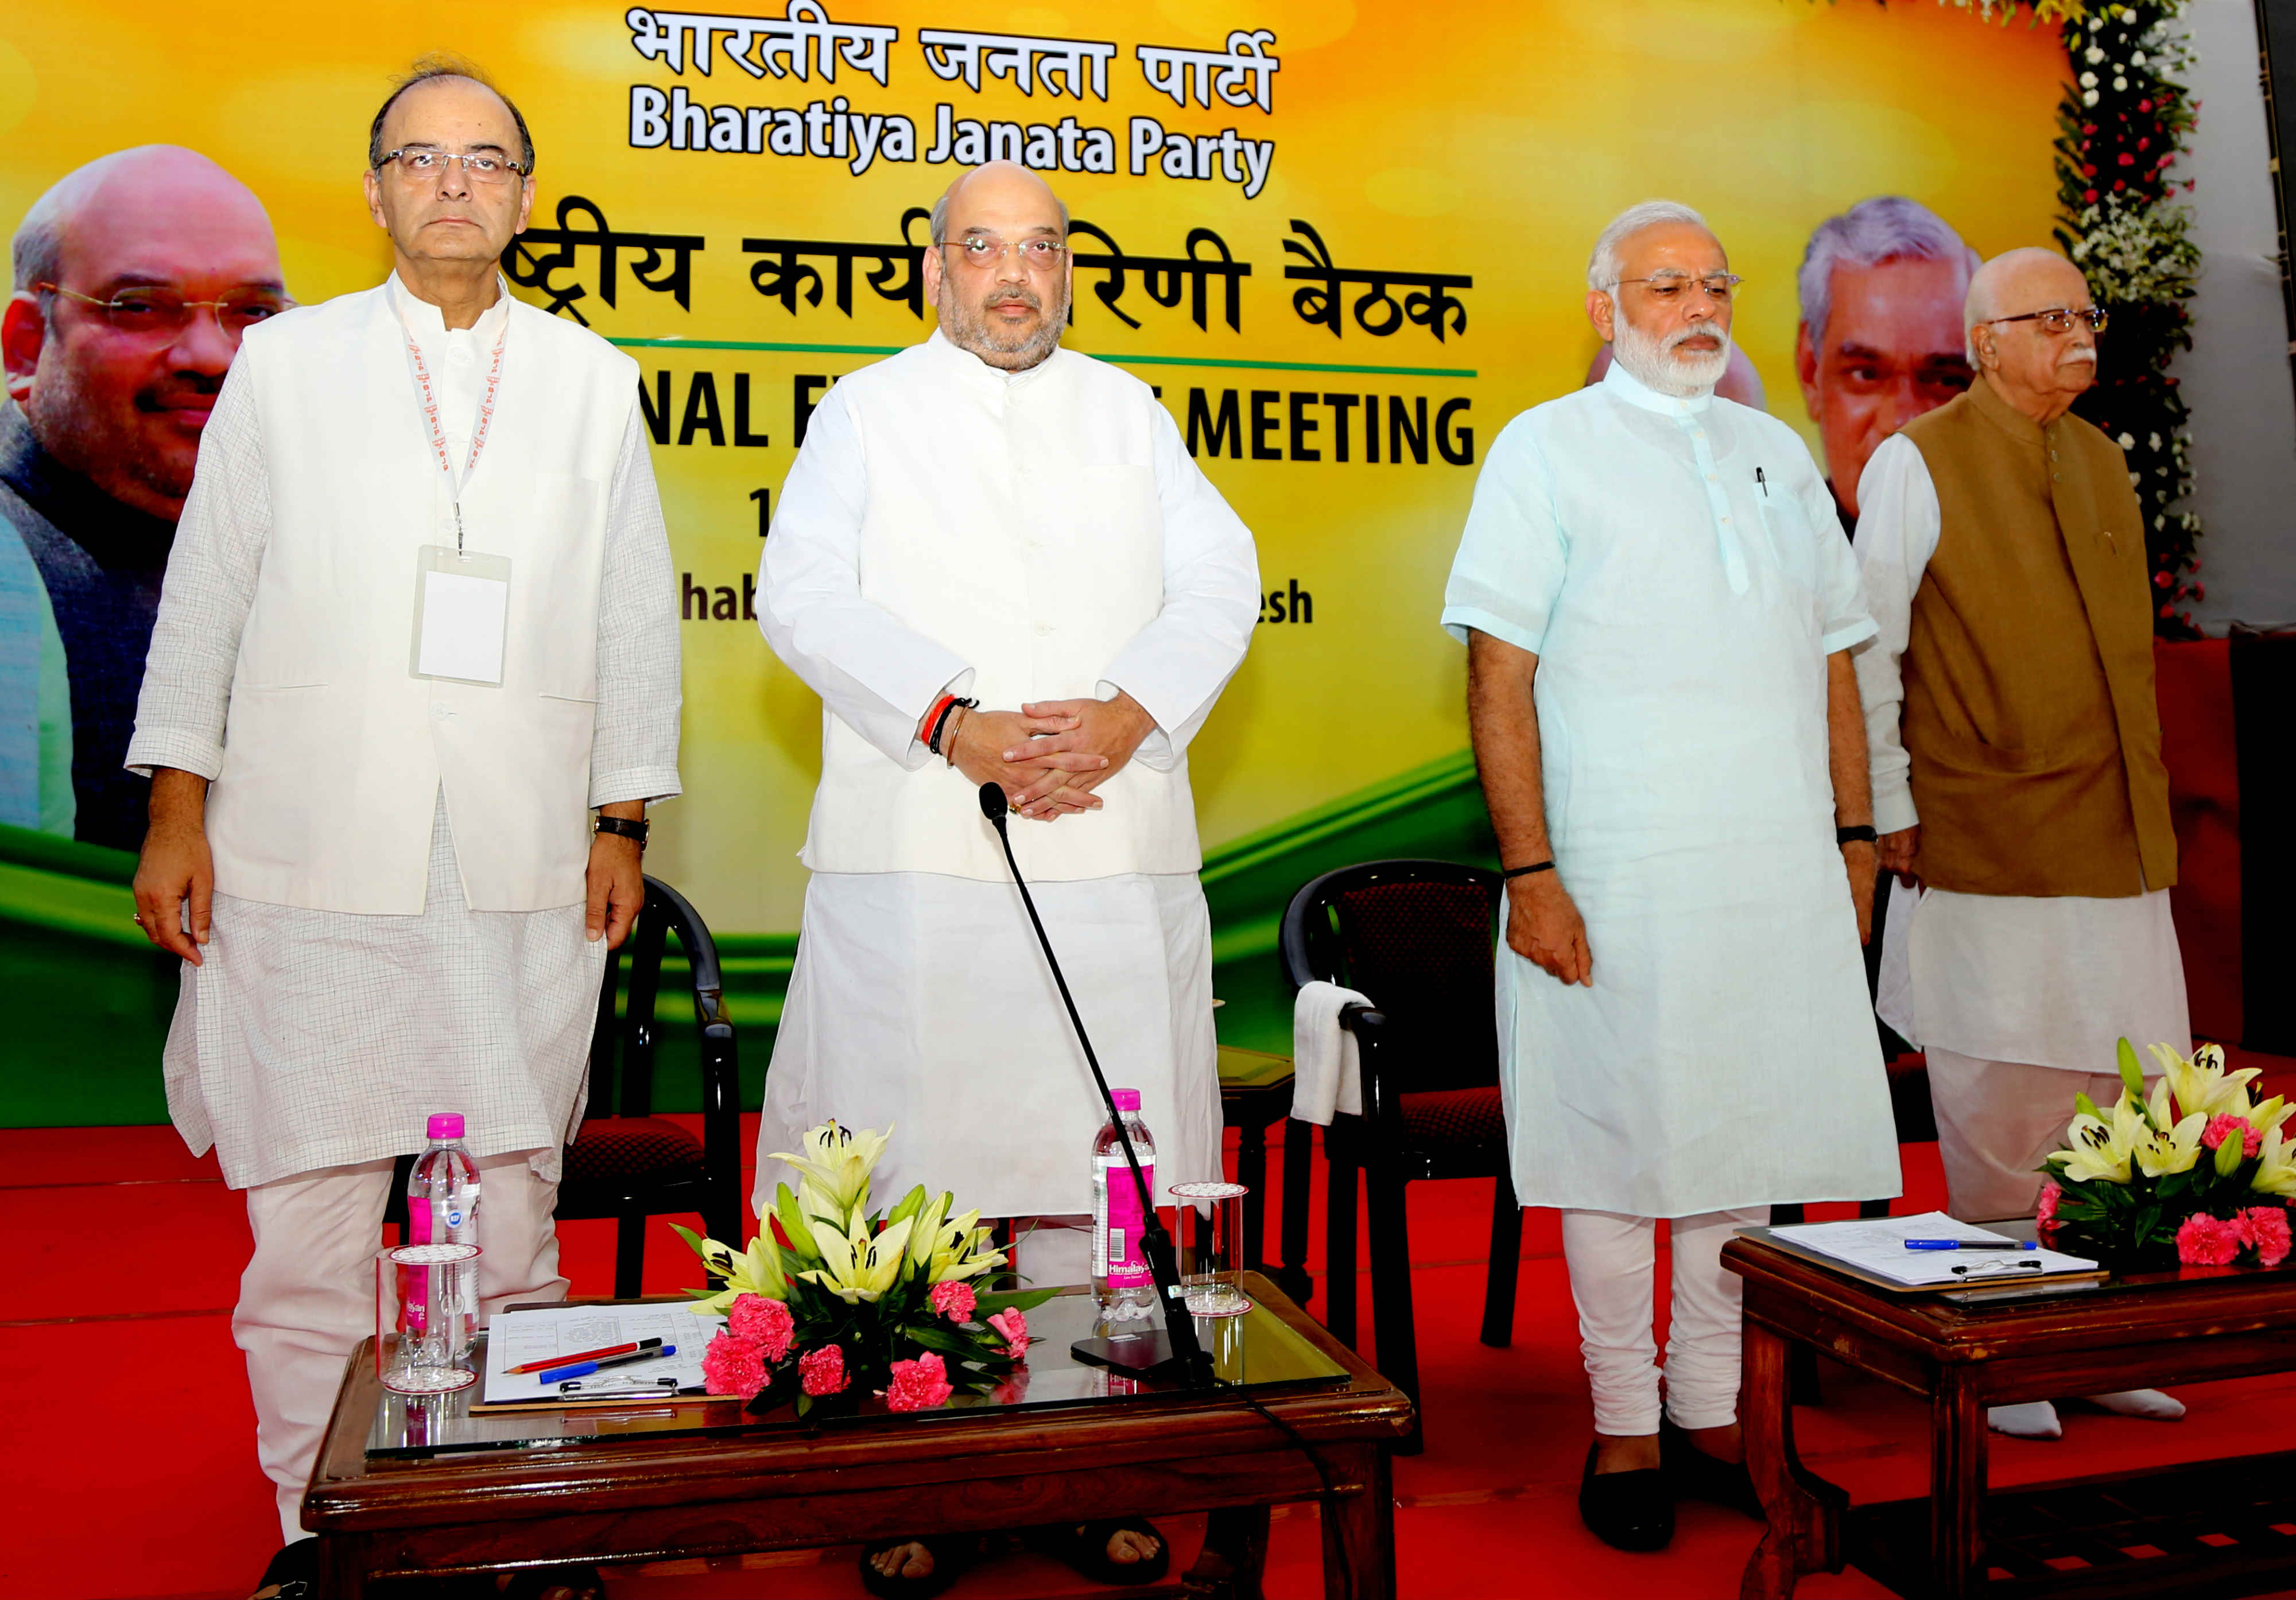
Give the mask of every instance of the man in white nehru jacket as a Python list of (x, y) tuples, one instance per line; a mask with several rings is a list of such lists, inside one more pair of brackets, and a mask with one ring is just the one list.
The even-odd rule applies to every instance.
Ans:
[[(1769, 1203), (1870, 1199), (1898, 1192), (1895, 1133), (1858, 949), (1875, 873), (1865, 745), (1849, 648), (1872, 634), (1853, 557), (1807, 448), (1785, 425), (1713, 393), (1727, 365), (1735, 278), (1719, 240), (1688, 207), (1658, 201), (1631, 208), (1603, 232), (1588, 268), (1587, 316), (1617, 356), (1603, 381), (1517, 416), (1486, 459), (1446, 595), (1443, 625), (1469, 645), (1470, 728), (1506, 878), (1496, 1003), (1513, 1179), (1523, 1204), (1558, 1207), (1595, 1413), (1579, 1502), (1587, 1527), (1618, 1548), (1654, 1550), (1671, 1538), (1675, 1494), (1716, 1498), (1756, 1514), (1734, 1411), (1742, 1366), (1739, 1280), (1718, 1259), (1734, 1228), (1766, 1220)], [(1652, 1326), (1656, 1227), (1670, 1218), (1672, 1303), (1663, 1409)]]
[[(939, 327), (926, 342), (842, 378), (813, 414), (761, 562), (759, 625), (776, 653), (824, 699), (824, 761), (802, 859), (813, 874), (760, 1123), (759, 1199), (770, 1196), (776, 1153), (819, 1121), (897, 1130), (877, 1178), (889, 1195), (921, 1181), (991, 1217), (1020, 1218), (1019, 1268), (1041, 1285), (1086, 1279), (1094, 1139), (1106, 1115), (977, 792), (994, 782), (1013, 806), (1012, 841), (1111, 1087), (1136, 1088), (1156, 1143), (1157, 1187), (1220, 1176), (1220, 1112), (1210, 991), (1210, 938), (1185, 751), (1245, 654), (1260, 603), (1251, 537), (1191, 459), (1170, 414), (1148, 387), (1117, 367), (1059, 347), (1071, 290), (1065, 208), (1033, 172), (996, 161), (958, 178), (935, 208), (922, 267)], [(1057, 1547), (1090, 1575), (1152, 1583), (1169, 1552), (1148, 1524), (1133, 1518), (1064, 1530)], [(865, 1553), (863, 1580), (888, 1596), (946, 1584), (961, 1540), (895, 1540)]]
[[(388, 282), (251, 327), (217, 400), (169, 562), (127, 763), (154, 777), (135, 900), (148, 937), (184, 958), (182, 996), (165, 1052), (171, 1113), (195, 1152), (215, 1145), (227, 1183), (246, 1191), (254, 1246), (234, 1316), (284, 1538), (258, 1596), (308, 1595), (317, 1565), (299, 1509), (348, 1355), (373, 1325), (373, 1266), (395, 1155), (422, 1149), (430, 1112), (460, 1112), (483, 1189), (476, 1215), (481, 1309), (565, 1294), (553, 1221), (562, 1147), (579, 1121), (603, 964), (641, 906), (644, 803), (678, 793), (679, 656), (668, 549), (636, 400), (636, 365), (593, 333), (512, 300), (496, 264), (532, 204), (533, 144), (516, 110), (465, 63), (430, 59), (390, 96), (372, 124), (365, 194), (396, 258)], [(546, 1573), (536, 1600), (598, 1600), (594, 1570)]]

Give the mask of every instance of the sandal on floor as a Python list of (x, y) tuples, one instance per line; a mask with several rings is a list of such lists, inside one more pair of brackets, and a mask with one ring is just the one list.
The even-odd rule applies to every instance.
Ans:
[(1662, 1419), (1660, 1431), (1661, 1465), (1677, 1497), (1699, 1499), (1736, 1511), (1757, 1522), (1767, 1522), (1767, 1514), (1745, 1463), (1726, 1463), (1699, 1449), (1685, 1431)]
[[(1171, 1543), (1151, 1522), (1136, 1515), (1123, 1518), (1053, 1525), (1037, 1530), (1036, 1540), (1041, 1549), (1090, 1579), (1116, 1588), (1160, 1582), (1168, 1571)], [(1108, 1554), (1109, 1540), (1119, 1531), (1129, 1531), (1156, 1539), (1159, 1547), (1153, 1556), (1129, 1563), (1119, 1563)]]
[(570, 1564), (548, 1567), (521, 1569), (511, 1574), (509, 1583), (481, 1592), (496, 1594), (503, 1600), (539, 1600), (555, 1588), (568, 1590), (579, 1600), (586, 1595), (592, 1600), (606, 1600), (606, 1586), (596, 1566), (586, 1564)]
[[(916, 1536), (875, 1541), (864, 1546), (857, 1565), (864, 1589), (880, 1600), (930, 1600), (946, 1591), (978, 1557), (980, 1541), (972, 1536), (945, 1535), (927, 1537)], [(879, 1571), (873, 1563), (873, 1558), (890, 1549), (913, 1543), (923, 1545), (933, 1558), (933, 1571), (918, 1579)]]
[(276, 1588), (275, 1600), (311, 1600), (317, 1595), (318, 1548), (316, 1538), (305, 1538), (283, 1546), (270, 1560), (254, 1592), (259, 1594), (268, 1588)]

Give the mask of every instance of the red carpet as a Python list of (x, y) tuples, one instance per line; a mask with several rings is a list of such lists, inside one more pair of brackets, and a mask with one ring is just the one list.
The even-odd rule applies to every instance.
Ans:
[[(268, 1487), (255, 1467), (243, 1365), (229, 1337), (228, 1313), (247, 1247), (243, 1210), (208, 1161), (192, 1161), (170, 1128), (0, 1130), (0, 1399), (12, 1447), (0, 1456), (0, 1500), (15, 1531), (0, 1541), (0, 1594), (50, 1600), (234, 1600), (247, 1593), (275, 1539)], [(1553, 1213), (1529, 1216), (1513, 1347), (1496, 1351), (1477, 1342), (1490, 1192), (1485, 1184), (1414, 1185), (1412, 1226), (1428, 1450), (1397, 1464), (1398, 1568), (1404, 1596), (1562, 1600), (1733, 1596), (1757, 1530), (1732, 1513), (1685, 1505), (1675, 1544), (1664, 1555), (1632, 1557), (1607, 1550), (1578, 1525), (1574, 1492), (1591, 1424)], [(2024, 1482), (2258, 1450), (2259, 1419), (2290, 1415), (2293, 1376), (2182, 1390), (2192, 1415), (2174, 1426), (2070, 1413), (2066, 1440), (2049, 1445), (1994, 1440), (1994, 1481)], [(1797, 1417), (1805, 1457), (1862, 1501), (1925, 1493), (1926, 1416), (1914, 1402), (1827, 1368), (1825, 1405)], [(612, 1600), (692, 1600), (737, 1596), (810, 1600), (860, 1596), (849, 1548), (709, 1563), (665, 1563), (610, 1573)], [(1321, 1595), (1319, 1537), (1312, 1507), (1278, 1510), (1267, 1593), (1276, 1598)], [(1009, 1600), (1106, 1594), (1038, 1557), (1022, 1556), (975, 1571), (951, 1593)], [(564, 1259), (578, 1292), (605, 1293), (611, 1276), (611, 1223), (568, 1224)], [(696, 1281), (692, 1257), (658, 1218), (648, 1254), (647, 1288), (665, 1292)], [(1942, 1203), (1934, 1145), (1907, 1147), (1906, 1210)], [(1884, 1594), (1857, 1572), (1804, 1579), (1808, 1600)], [(1201, 1522), (1170, 1524), (1182, 1565), (1193, 1555)], [(1321, 1277), (1320, 1229), (1309, 1261)], [(2295, 1077), (2296, 1063), (2257, 1061)]]

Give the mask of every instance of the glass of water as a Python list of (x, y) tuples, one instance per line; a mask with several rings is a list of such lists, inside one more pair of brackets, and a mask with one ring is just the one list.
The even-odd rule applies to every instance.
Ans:
[(1244, 1259), (1242, 1223), (1242, 1201), (1249, 1192), (1243, 1186), (1223, 1182), (1174, 1185), (1169, 1192), (1177, 1206), (1184, 1208), (1183, 1294), (1188, 1310), (1198, 1317), (1239, 1317), (1251, 1308), (1240, 1285)]

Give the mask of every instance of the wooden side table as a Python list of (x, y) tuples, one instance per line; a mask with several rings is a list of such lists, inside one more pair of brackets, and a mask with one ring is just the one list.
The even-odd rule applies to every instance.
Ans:
[[(2240, 1596), (2296, 1585), (2296, 1452), (2155, 1472), (2095, 1476), (1987, 1495), (1987, 1407), (1996, 1405), (2296, 1370), (2296, 1270), (2199, 1269), (2119, 1276), (2102, 1284), (2010, 1297), (1889, 1293), (1765, 1242), (1756, 1228), (1726, 1244), (1722, 1261), (1744, 1279), (1747, 1458), (1770, 1522), (1742, 1579), (1744, 1600), (1785, 1600), (1801, 1573), (1855, 1564), (1901, 1595), (1950, 1600), (2096, 1600), (2133, 1595)], [(1794, 1451), (1787, 1356), (1792, 1343), (1804, 1344), (1926, 1401), (1931, 1416), (1931, 1493), (1925, 1498), (1852, 1507), (1845, 1492), (1807, 1469)], [(2279, 1438), (2267, 1422), (2259, 1438)]]
[[(1313, 1281), (1307, 1268), (1314, 1129), (1307, 1123), (1290, 1120), (1295, 1082), (1291, 1057), (1221, 1045), (1218, 1052), (1224, 1125), (1239, 1129), (1238, 1181), (1250, 1191), (1244, 1201), (1245, 1231), (1252, 1251), (1251, 1268), (1266, 1273), (1293, 1302), (1305, 1307), (1312, 1295)], [(1266, 1260), (1267, 1137), (1269, 1126), (1283, 1122), (1283, 1182), (1280, 1242), (1281, 1265), (1270, 1267)]]

